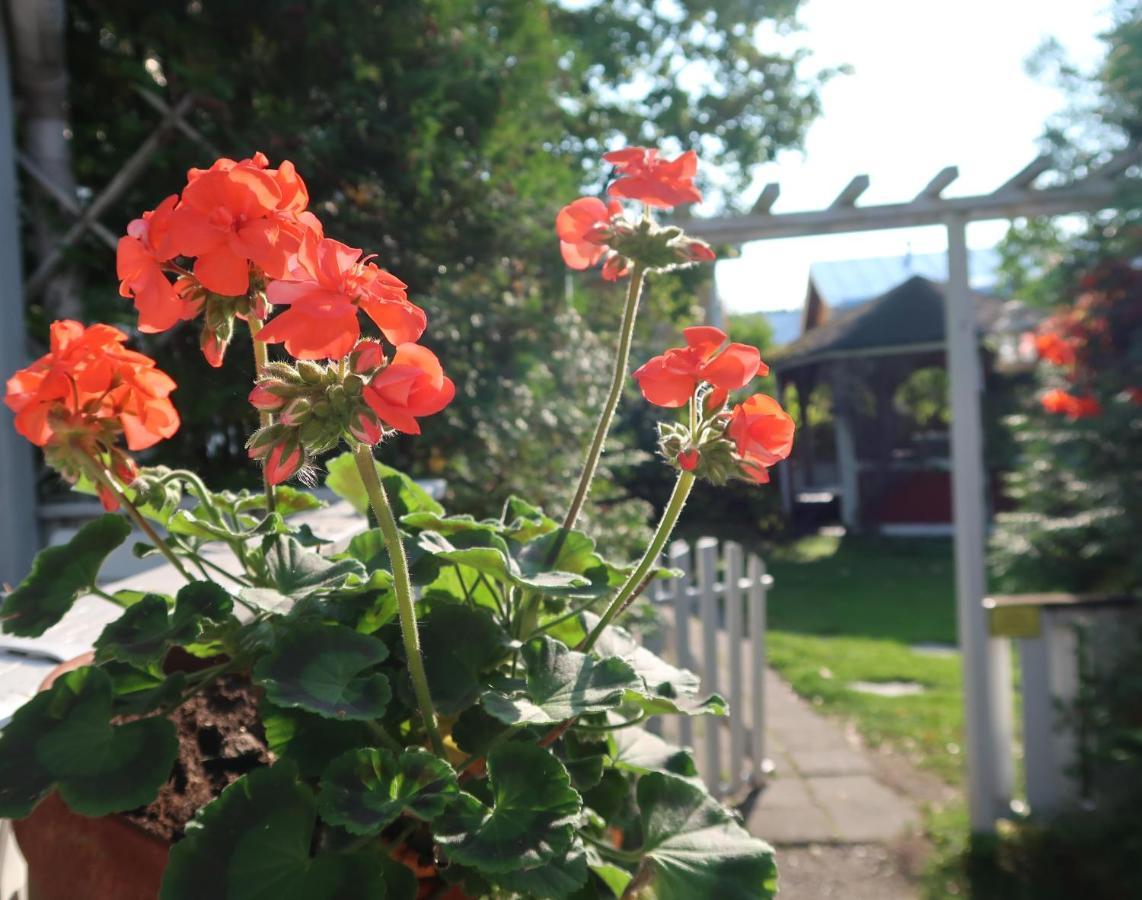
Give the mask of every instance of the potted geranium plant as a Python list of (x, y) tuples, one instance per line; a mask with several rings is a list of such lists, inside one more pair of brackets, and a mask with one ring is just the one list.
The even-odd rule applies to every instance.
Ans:
[[(258, 378), (248, 398), (261, 416), (248, 450), (263, 465), (264, 491), (211, 491), (194, 472), (140, 467), (128, 455), (175, 433), (174, 382), (111, 326), (56, 322), (49, 353), (9, 379), (6, 399), (21, 430), (66, 480), (98, 493), (109, 514), (84, 526), (68, 544), (41, 552), (28, 578), (2, 600), (3, 628), (14, 634), (38, 636), (95, 586), (101, 562), (136, 527), (187, 581), (175, 596), (121, 592), (122, 615), (98, 638), (92, 658), (78, 660), (14, 715), (0, 737), (0, 816), (17, 819), (35, 900), (422, 897), (766, 897), (776, 890), (772, 851), (704, 790), (689, 754), (638, 727), (650, 715), (723, 715), (724, 701), (700, 695), (698, 679), (645, 651), (615, 622), (645, 587), (696, 479), (762, 481), (791, 448), (793, 423), (773, 399), (758, 395), (730, 408), (727, 397), (763, 369), (758, 353), (708, 326), (686, 330), (686, 342), (633, 373), (648, 401), (686, 414), (661, 426), (661, 453), (678, 472), (676, 487), (641, 561), (615, 564), (576, 525), (623, 388), (639, 298), (647, 275), (714, 258), (708, 246), (654, 220), (651, 210), (698, 200), (693, 152), (671, 160), (633, 147), (605, 157), (618, 168), (608, 202), (582, 197), (560, 211), (556, 225), (566, 263), (580, 270), (602, 262), (604, 278), (629, 280), (612, 381), (571, 506), (560, 521), (516, 497), (494, 521), (449, 514), (410, 480), (374, 458), (387, 434), (418, 434), (418, 418), (438, 412), (455, 398), (438, 358), (418, 343), (428, 321), (397, 279), (359, 251), (324, 236), (299, 175), (289, 162), (272, 169), (263, 155), (191, 171), (185, 188), (133, 222), (119, 244), (118, 275), (146, 333), (200, 318), (205, 357), (219, 367), (237, 321), (245, 321), (254, 340)], [(343, 444), (348, 450), (325, 462), (327, 485), (372, 518), (345, 547), (332, 549), (290, 517), (320, 504), (312, 494), (283, 484)], [(219, 541), (234, 552), (229, 569), (202, 552)], [(376, 326), (382, 339), (362, 337), (360, 311)], [(619, 199), (641, 202), (642, 214), (632, 220)], [(272, 346), (283, 345), (288, 358), (270, 360)]]

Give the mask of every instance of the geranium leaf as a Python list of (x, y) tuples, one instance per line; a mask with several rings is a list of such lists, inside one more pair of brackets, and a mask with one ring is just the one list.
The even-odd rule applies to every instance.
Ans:
[(425, 531), (419, 535), (420, 546), (441, 560), (468, 567), (499, 581), (504, 581), (523, 588), (530, 588), (547, 592), (584, 586), (590, 583), (585, 577), (567, 572), (537, 571), (525, 574), (513, 557), (507, 542), (492, 531), (473, 530), (454, 533), (447, 537), (437, 532)]
[(628, 664), (617, 658), (598, 660), (589, 655), (573, 651), (560, 642), (544, 635), (527, 643), (522, 651), (527, 673), (525, 690), (511, 692), (489, 691), (480, 700), (489, 713), (507, 724), (555, 723), (584, 714), (602, 712), (618, 706), (627, 691), (638, 685), (639, 679)]
[(430, 822), (441, 814), (459, 791), (456, 774), (449, 764), (425, 750), (417, 748), (404, 751), (399, 756), (385, 749), (362, 748), (345, 753), (333, 761), (324, 773), (318, 804), (323, 820), (359, 835), (376, 834), (405, 813)]
[(574, 826), (582, 806), (581, 798), (571, 786), (567, 771), (551, 752), (534, 744), (516, 743), (501, 746), (488, 754), (487, 765), (492, 804), (491, 809), (470, 794), (460, 793), (452, 806), (436, 820), (435, 835), (449, 859), (490, 875), (537, 867), (567, 853), (574, 844)]
[[(709, 714), (722, 716), (727, 714), (728, 708), (724, 699), (716, 694), (703, 697), (700, 690), (700, 678), (691, 671), (673, 666), (637, 642), (631, 634), (624, 629), (612, 625), (605, 628), (595, 645), (595, 651), (604, 656), (615, 656), (629, 663), (639, 677), (640, 684), (631, 690), (629, 697), (649, 714), (680, 713), (691, 715)], [(585, 611), (580, 618), (588, 634), (600, 620), (597, 616)]]
[(247, 900), (378, 900), (388, 895), (378, 854), (366, 852), (342, 853), (323, 851), (312, 854), (313, 835), (317, 820), (315, 799), (309, 787), (298, 781), (294, 767), (281, 763), (271, 767), (254, 770), (232, 784), (213, 802), (202, 808), (186, 829), (186, 836), (172, 848), (159, 900), (198, 900), (231, 897)]
[(170, 774), (179, 747), (172, 722), (162, 717), (147, 718), (112, 726), (112, 681), (98, 668), (84, 667), (60, 676), (49, 690), (40, 693), (17, 711), (0, 736), (0, 818), (23, 818), (54, 787), (69, 807), (84, 816), (101, 816), (150, 804)]
[(653, 772), (663, 772), (687, 778), (698, 778), (698, 771), (690, 751), (671, 744), (654, 734), (638, 727), (615, 730), (608, 734), (611, 762), (614, 767), (642, 774)]
[(5, 597), (0, 605), (0, 616), (5, 633), (36, 638), (62, 619), (78, 598), (93, 589), (100, 569), (109, 554), (126, 540), (131, 531), (130, 525), (119, 515), (105, 515), (82, 526), (66, 544), (47, 548), (36, 555), (29, 574), (19, 586)]
[(159, 662), (169, 647), (191, 645), (207, 637), (210, 629), (225, 625), (231, 618), (233, 601), (225, 590), (212, 582), (191, 582), (178, 591), (173, 611), (169, 612), (167, 601), (160, 596), (149, 595), (130, 607), (116, 620), (107, 625), (95, 643), (96, 659), (101, 662), (112, 659), (143, 665)]
[(280, 537), (272, 538), (273, 544), (266, 553), (266, 564), (275, 588), (283, 594), (297, 598), (319, 591), (336, 589), (352, 577), (363, 579), (366, 573), (364, 567), (356, 559), (348, 558), (329, 560), (317, 553), (304, 547), (294, 537)]
[(420, 638), (430, 690), (434, 705), (443, 715), (453, 715), (470, 706), (484, 687), (482, 672), (504, 657), (507, 635), (487, 612), (454, 603), (437, 603), (422, 621), (420, 627)]
[(529, 542), (542, 535), (554, 531), (559, 527), (557, 522), (548, 516), (538, 507), (521, 498), (512, 495), (505, 503), (501, 517), (504, 533), (516, 541), (523, 543)]
[(296, 625), (281, 634), (268, 655), (259, 660), (254, 669), (254, 680), (265, 689), (267, 699), (278, 706), (299, 708), (335, 719), (369, 720), (382, 716), (391, 696), (389, 681), (383, 673), (369, 671), (387, 657), (388, 651), (384, 642), (341, 625)]
[(370, 743), (370, 733), (360, 721), (340, 721), (300, 710), (278, 707), (263, 699), (259, 707), (268, 746), (278, 759), (288, 760), (297, 766), (303, 777), (317, 778), (335, 758), (344, 753)]
[[(397, 520), (410, 513), (425, 511), (443, 515), (443, 507), (408, 476), (379, 462), (373, 461)], [(325, 483), (334, 493), (351, 503), (360, 514), (365, 514), (369, 507), (368, 497), (352, 454), (347, 452), (329, 460), (326, 464), (328, 473)]]
[[(361, 562), (369, 572), (373, 573), (379, 570), (391, 572), (391, 563), (387, 546), (383, 534), (379, 528), (373, 528), (354, 536), (350, 541), (347, 548), (347, 555)], [(412, 583), (419, 586), (425, 585), (433, 581), (439, 575), (440, 565), (434, 557), (419, 545), (415, 537), (402, 532), (401, 536)]]
[(530, 898), (567, 898), (585, 885), (589, 873), (586, 854), (581, 844), (577, 844), (562, 856), (538, 866), (499, 874), (495, 878), (497, 885), (520, 896)]
[(774, 897), (777, 879), (772, 847), (749, 835), (735, 820), (732, 813), (690, 781), (673, 775), (652, 773), (642, 777), (637, 786), (637, 799), (642, 824), (644, 865), (652, 871), (649, 888), (656, 900), (690, 900), (697, 897), (715, 897), (721, 900), (754, 900)]

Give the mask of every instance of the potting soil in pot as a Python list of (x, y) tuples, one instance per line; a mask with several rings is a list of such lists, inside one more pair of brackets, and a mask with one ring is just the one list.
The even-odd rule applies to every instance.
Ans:
[(173, 841), (182, 837), (186, 825), (198, 810), (220, 794), (222, 790), (251, 769), (270, 764), (273, 760), (258, 713), (258, 690), (247, 678), (231, 675), (221, 678), (171, 713), (170, 718), (175, 723), (180, 747), (172, 774), (154, 802), (146, 807), (124, 813), (127, 819), (157, 837)]

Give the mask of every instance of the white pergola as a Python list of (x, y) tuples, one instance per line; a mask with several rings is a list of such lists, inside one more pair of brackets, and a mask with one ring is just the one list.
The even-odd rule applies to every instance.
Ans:
[(1035, 189), (1034, 182), (1053, 167), (1049, 157), (1037, 158), (989, 195), (946, 198), (941, 193), (959, 176), (956, 166), (944, 168), (909, 202), (857, 207), (856, 201), (869, 185), (868, 175), (855, 176), (827, 209), (775, 214), (770, 211), (779, 196), (779, 184), (767, 184), (748, 215), (690, 220), (687, 230), (713, 243), (742, 244), (759, 240), (937, 225), (947, 228), (948, 278), (945, 309), (945, 334), (951, 415), (957, 626), (963, 666), (968, 800), (972, 830), (993, 832), (997, 818), (1010, 809), (1014, 785), (1011, 671), (1009, 642), (990, 638), (983, 601), (986, 591), (985, 553), (987, 526), (980, 402), (982, 383), (975, 312), (969, 288), (966, 225), (973, 221), (1038, 217), (1104, 209), (1114, 206), (1128, 170), (1142, 161), (1142, 151), (1134, 147), (1115, 156), (1083, 178), (1057, 187)]

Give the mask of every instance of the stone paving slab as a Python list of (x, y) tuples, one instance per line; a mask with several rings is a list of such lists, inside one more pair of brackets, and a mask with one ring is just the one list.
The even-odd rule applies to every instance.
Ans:
[[(867, 752), (843, 725), (816, 712), (810, 703), (798, 696), (776, 672), (768, 669), (765, 682), (765, 750), (776, 769), (762, 789), (742, 806), (749, 831), (778, 846), (888, 844), (921, 825), (917, 806), (879, 778)], [(723, 730), (718, 763), (723, 780), (744, 762), (729, 759), (729, 731), (725, 721), (694, 720), (692, 744), (700, 769), (707, 764), (703, 736), (708, 726)], [(740, 708), (730, 711), (752, 727), (752, 707), (748, 674), (752, 669), (751, 646), (744, 641), (741, 650), (745, 694)], [(728, 681), (729, 638), (724, 630), (718, 634), (719, 683), (703, 689), (725, 691)], [(691, 667), (701, 674), (701, 624), (694, 618), (690, 623)], [(666, 631), (664, 656), (670, 658), (674, 620), (669, 609), (663, 609)], [(663, 719), (663, 737), (678, 742), (677, 720)], [(743, 794), (726, 800), (741, 800)]]

